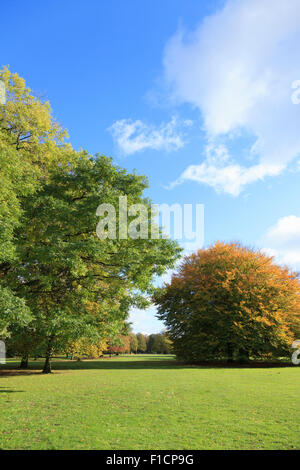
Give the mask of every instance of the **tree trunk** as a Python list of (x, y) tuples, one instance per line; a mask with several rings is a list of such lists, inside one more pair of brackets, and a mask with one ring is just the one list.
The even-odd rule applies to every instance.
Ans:
[(28, 367), (28, 354), (23, 354), (21, 359), (20, 366), (21, 369), (27, 369)]
[(239, 362), (244, 363), (246, 363), (250, 361), (249, 355), (249, 351), (246, 350), (242, 348), (239, 348), (238, 356), (239, 358)]
[(51, 361), (52, 349), (53, 337), (50, 337), (48, 343), (47, 349), (46, 352), (46, 356), (44, 365), (42, 373), (43, 373), (47, 374), (52, 372), (51, 367)]
[(234, 361), (234, 355), (233, 357), (234, 352), (233, 345), (231, 343), (227, 343), (227, 362), (229, 363), (233, 363)]
[(47, 353), (46, 356), (45, 362), (44, 364), (43, 371), (41, 371), (45, 374), (51, 373), (52, 372), (51, 367), (51, 355)]

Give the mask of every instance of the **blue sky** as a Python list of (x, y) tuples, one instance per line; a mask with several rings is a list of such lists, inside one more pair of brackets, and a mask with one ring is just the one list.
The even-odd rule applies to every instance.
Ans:
[[(184, 0), (114, 0), (58, 1), (12, 0), (1, 5), (2, 17), (0, 35), (1, 64), (20, 74), (37, 94), (50, 100), (56, 118), (68, 129), (73, 147), (112, 156), (119, 165), (148, 176), (150, 187), (147, 193), (155, 203), (205, 204), (205, 245), (218, 240), (238, 240), (245, 244), (263, 249), (294, 269), (300, 269), (299, 155), (300, 151), (300, 74), (300, 0)], [(144, 312), (133, 311), (131, 317), (135, 330), (148, 333), (160, 331), (163, 326), (155, 317), (154, 308)]]

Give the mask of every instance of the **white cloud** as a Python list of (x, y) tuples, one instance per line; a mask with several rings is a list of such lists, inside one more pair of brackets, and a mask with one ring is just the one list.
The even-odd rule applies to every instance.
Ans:
[(191, 165), (184, 171), (178, 180), (170, 185), (173, 186), (180, 184), (186, 180), (195, 181), (199, 183), (203, 183), (208, 185), (215, 189), (215, 191), (219, 193), (224, 192), (232, 195), (233, 196), (238, 196), (245, 185), (259, 180), (263, 180), (266, 176), (276, 176), (281, 172), (282, 167), (274, 165), (266, 165), (260, 164), (247, 168), (241, 166), (237, 164), (228, 165), (223, 167), (221, 166), (213, 166), (206, 162), (199, 165)]
[(300, 152), (300, 107), (292, 103), (292, 85), (300, 76), (299, 66), (300, 58), (300, 0), (228, 0), (224, 8), (206, 19), (194, 32), (185, 33), (181, 30), (170, 40), (166, 48), (164, 58), (165, 77), (171, 87), (173, 97), (180, 103), (190, 103), (201, 111), (206, 135), (210, 142), (217, 142), (220, 137), (230, 138), (231, 143), (240, 135), (253, 136), (254, 144), (249, 144), (248, 155), (257, 162), (248, 168), (235, 162), (212, 164), (206, 160), (200, 164), (188, 168), (177, 182), (189, 179), (208, 184), (218, 191), (223, 191), (237, 196), (245, 185), (265, 177), (279, 174)]
[(157, 311), (155, 306), (152, 306), (144, 310), (136, 308), (132, 308), (130, 314), (128, 322), (132, 322), (133, 330), (136, 333), (141, 332), (141, 333), (149, 335), (153, 333), (159, 333), (165, 328), (163, 322), (157, 319), (155, 315)]
[(280, 218), (275, 226), (269, 229), (267, 236), (273, 240), (280, 245), (285, 245), (286, 243), (290, 243), (296, 240), (300, 244), (300, 218), (293, 215)]
[(300, 269), (300, 218), (294, 215), (290, 215), (279, 219), (275, 225), (269, 229), (263, 237), (261, 242), (265, 247), (262, 251), (271, 256), (274, 256), (279, 263), (287, 265), (294, 269)]
[(182, 127), (187, 127), (192, 125), (192, 121), (188, 120), (180, 121), (175, 117), (173, 117), (170, 122), (161, 124), (159, 127), (148, 125), (139, 120), (133, 121), (130, 119), (124, 119), (116, 121), (109, 129), (113, 136), (115, 142), (121, 151), (127, 155), (148, 149), (171, 151), (176, 151), (184, 146), (184, 135), (182, 131)]

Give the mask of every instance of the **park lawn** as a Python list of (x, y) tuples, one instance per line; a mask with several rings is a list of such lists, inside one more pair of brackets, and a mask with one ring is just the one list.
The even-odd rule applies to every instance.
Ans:
[[(11, 371), (0, 375), (0, 449), (7, 449), (235, 449), (300, 449), (299, 367), (253, 368), (222, 368), (185, 366), (176, 362), (172, 356), (140, 355), (80, 362), (58, 361), (53, 364), (54, 374), (46, 375), (33, 371), (42, 365), (35, 360), (30, 363), (31, 371), (19, 375)], [(17, 363), (10, 360), (5, 369), (16, 369)]]

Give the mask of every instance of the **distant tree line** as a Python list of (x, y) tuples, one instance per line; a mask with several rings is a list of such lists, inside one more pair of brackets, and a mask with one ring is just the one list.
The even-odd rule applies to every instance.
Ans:
[(110, 342), (107, 348), (107, 352), (113, 354), (127, 354), (131, 353), (138, 354), (167, 354), (172, 353), (172, 343), (167, 333), (163, 332), (155, 334), (146, 335), (141, 333), (136, 333), (131, 332), (127, 335), (120, 335), (114, 342)]

